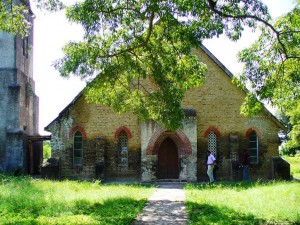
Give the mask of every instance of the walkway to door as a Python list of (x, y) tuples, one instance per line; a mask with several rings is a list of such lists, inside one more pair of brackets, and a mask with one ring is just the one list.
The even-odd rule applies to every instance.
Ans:
[(149, 200), (147, 204), (144, 208), (142, 212), (134, 221), (131, 225), (147, 225), (145, 224), (154, 225), (162, 225), (177, 224), (184, 225), (188, 224), (188, 216), (186, 210), (184, 200), (185, 202), (185, 193), (183, 189), (183, 183), (176, 183), (170, 182), (172, 183), (159, 183), (157, 191), (153, 195), (149, 197)]

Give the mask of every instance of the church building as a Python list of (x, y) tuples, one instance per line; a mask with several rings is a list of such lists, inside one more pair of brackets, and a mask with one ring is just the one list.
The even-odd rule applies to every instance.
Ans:
[[(73, 101), (62, 110), (58, 116), (44, 129), (52, 133), (52, 156), (59, 160), (59, 177), (75, 179), (100, 179), (104, 181), (134, 181), (151, 182), (159, 180), (176, 180), (192, 182), (197, 181), (207, 181), (206, 167), (207, 149), (217, 157), (218, 163), (217, 180), (242, 180), (240, 164), (242, 151), (246, 148), (250, 154), (250, 167), (249, 172), (251, 180), (264, 179), (281, 179), (285, 172), (289, 173), (289, 166), (284, 166), (279, 168), (277, 164), (285, 164), (278, 155), (279, 138), (278, 132), (286, 128), (266, 109), (259, 115), (252, 117), (246, 117), (240, 114), (240, 108), (247, 94), (232, 83), (232, 74), (204, 45), (194, 52), (201, 61), (207, 65), (208, 69), (205, 82), (201, 87), (189, 90), (182, 101), (185, 117), (182, 122), (182, 129), (173, 132), (166, 129), (161, 125), (151, 120), (144, 122), (139, 122), (136, 116), (130, 113), (124, 114), (115, 114), (109, 106), (87, 103), (82, 91), (77, 95)], [(152, 81), (145, 81), (150, 86)]]

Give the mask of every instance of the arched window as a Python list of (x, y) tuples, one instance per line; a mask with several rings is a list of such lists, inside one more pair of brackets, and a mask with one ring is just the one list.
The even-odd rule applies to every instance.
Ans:
[(208, 135), (208, 149), (215, 157), (217, 153), (217, 136), (214, 131), (211, 130)]
[(118, 142), (119, 158), (118, 166), (122, 168), (128, 168), (128, 138), (126, 133), (123, 129), (123, 131), (121, 131), (118, 138)]
[(258, 164), (258, 137), (255, 131), (252, 131), (249, 135), (249, 147), (248, 147), (250, 158), (250, 163), (253, 164)]
[(73, 152), (73, 164), (76, 165), (82, 165), (83, 163), (83, 140), (82, 133), (80, 131), (76, 131), (74, 135)]

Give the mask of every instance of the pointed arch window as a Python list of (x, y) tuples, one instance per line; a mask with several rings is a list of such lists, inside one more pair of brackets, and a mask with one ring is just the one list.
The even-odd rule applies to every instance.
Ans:
[(215, 132), (211, 130), (208, 135), (208, 149), (215, 157), (217, 153), (217, 136)]
[(258, 164), (259, 160), (258, 155), (258, 146), (259, 142), (258, 141), (258, 137), (255, 131), (252, 131), (249, 135), (249, 147), (248, 147), (250, 158), (250, 163), (253, 164)]
[(119, 159), (118, 166), (122, 168), (128, 168), (128, 138), (127, 133), (123, 130), (122, 130), (119, 135), (118, 138), (118, 143)]
[(73, 164), (76, 165), (82, 165), (83, 163), (83, 137), (81, 132), (80, 131), (76, 131), (74, 134), (73, 151)]

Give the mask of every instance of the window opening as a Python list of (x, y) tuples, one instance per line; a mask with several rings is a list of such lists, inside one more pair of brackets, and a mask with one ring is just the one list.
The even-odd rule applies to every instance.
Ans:
[(82, 135), (80, 131), (76, 131), (74, 135), (74, 145), (73, 150), (74, 148), (73, 157), (73, 161), (74, 165), (82, 165), (83, 163), (83, 139)]
[(250, 163), (253, 164), (258, 164), (258, 137), (255, 131), (252, 131), (249, 136), (249, 149), (248, 147), (250, 158), (249, 156), (250, 160)]
[(128, 167), (128, 138), (126, 133), (124, 130), (120, 132), (118, 139), (119, 159), (118, 166), (122, 168), (127, 169)]
[(28, 37), (25, 37), (23, 40), (23, 54), (27, 59), (28, 57), (28, 52), (29, 46), (28, 41)]
[(215, 157), (217, 153), (217, 137), (214, 131), (210, 131), (208, 137), (208, 149)]

